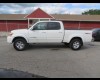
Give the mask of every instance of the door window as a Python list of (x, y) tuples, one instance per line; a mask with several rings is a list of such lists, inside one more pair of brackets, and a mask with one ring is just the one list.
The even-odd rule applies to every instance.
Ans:
[(47, 26), (47, 23), (45, 22), (40, 22), (42, 23), (38, 23), (34, 26), (33, 30), (46, 30)]
[(48, 22), (47, 30), (59, 30), (60, 28), (60, 23), (56, 22)]
[(100, 34), (100, 29), (98, 32), (99, 36)]

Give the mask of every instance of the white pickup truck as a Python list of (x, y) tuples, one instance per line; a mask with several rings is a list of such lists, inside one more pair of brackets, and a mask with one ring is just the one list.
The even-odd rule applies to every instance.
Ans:
[(88, 30), (65, 30), (62, 22), (60, 21), (40, 21), (36, 23), (33, 26), (28, 29), (26, 29), (14, 30), (10, 32), (7, 38), (7, 42), (9, 43), (13, 43), (14, 48), (19, 51), (22, 51), (26, 49), (29, 44), (34, 43), (64, 43), (65, 45), (69, 45), (69, 47), (73, 50), (78, 50), (82, 47), (84, 42), (91, 42), (92, 38), (92, 31)]

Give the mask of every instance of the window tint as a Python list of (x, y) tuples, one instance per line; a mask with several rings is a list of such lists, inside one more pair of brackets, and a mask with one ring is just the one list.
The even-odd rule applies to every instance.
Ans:
[(60, 23), (56, 22), (48, 22), (47, 30), (59, 30), (60, 28)]
[(99, 36), (100, 34), (100, 29), (98, 32)]
[(46, 30), (47, 24), (46, 22), (42, 22), (37, 24), (36, 24), (33, 29), (34, 30)]

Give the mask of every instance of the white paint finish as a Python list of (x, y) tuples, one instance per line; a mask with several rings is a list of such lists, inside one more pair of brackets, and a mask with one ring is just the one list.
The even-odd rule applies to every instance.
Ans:
[[(92, 38), (92, 31), (88, 30), (65, 30), (64, 42), (68, 42), (69, 43), (72, 38), (76, 37), (80, 37), (83, 41), (84, 42), (91, 42)], [(87, 33), (88, 33), (88, 34), (87, 35)]]
[(58, 43), (62, 42), (63, 37), (64, 33), (62, 30), (47, 30), (46, 32), (47, 38), (47, 42), (52, 43), (52, 42), (55, 43), (53, 42), (57, 43), (60, 42)]
[(9, 36), (7, 38), (7, 42), (11, 44), (13, 40), (13, 37)]
[(28, 29), (17, 29), (19, 30), (14, 30), (10, 32), (14, 34), (12, 36), (8, 36), (7, 38), (7, 42), (10, 43), (12, 43), (13, 39), (17, 37), (21, 37), (25, 38), (27, 42), (29, 42), (28, 39), (29, 38), (28, 35)]
[[(92, 38), (92, 31), (88, 30), (64, 30), (64, 27), (62, 22), (60, 21), (40, 21), (36, 23), (29, 29), (14, 30), (12, 31), (13, 35), (7, 38), (7, 41), (11, 43), (13, 39), (14, 38), (20, 36), (20, 37), (24, 37), (27, 41), (29, 43), (61, 43), (62, 41), (65, 42), (69, 43), (70, 42), (72, 38), (77, 37), (81, 38), (84, 44), (84, 42), (91, 42)], [(40, 23), (41, 22), (59, 22), (60, 23), (61, 29), (59, 30), (33, 30), (32, 32), (32, 28), (38, 23)]]
[(47, 42), (46, 35), (46, 34), (45, 30), (30, 30), (29, 33), (29, 43), (43, 43)]

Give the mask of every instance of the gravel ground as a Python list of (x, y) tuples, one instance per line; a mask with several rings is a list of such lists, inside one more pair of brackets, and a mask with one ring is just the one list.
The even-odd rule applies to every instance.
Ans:
[(8, 44), (5, 37), (0, 37), (0, 68), (10, 69), (13, 68), (15, 70), (23, 71), (28, 72), (30, 73), (39, 75), (50, 78), (100, 78), (100, 42), (93, 42), (85, 44), (84, 45), (81, 50), (77, 51), (74, 51), (62, 44), (35, 44), (30, 47), (30, 48), (25, 51), (20, 51), (22, 52), (17, 51), (13, 48), (12, 44)]

